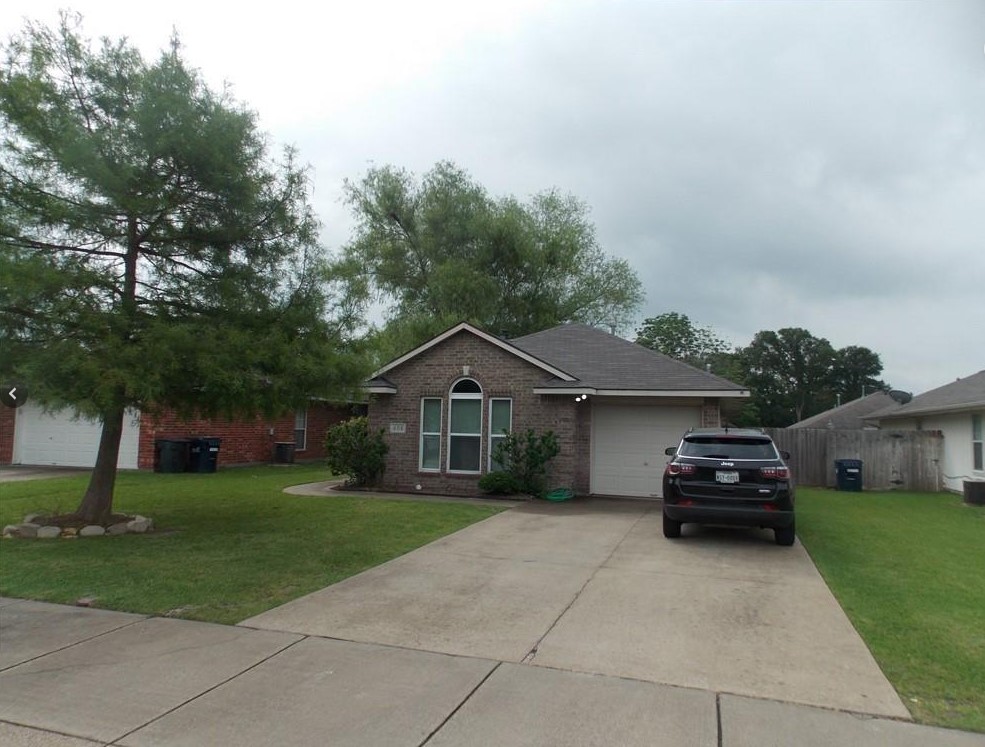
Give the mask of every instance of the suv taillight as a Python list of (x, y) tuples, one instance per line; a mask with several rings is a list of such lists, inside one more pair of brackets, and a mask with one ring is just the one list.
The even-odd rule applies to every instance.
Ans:
[(676, 476), (691, 475), (696, 472), (696, 467), (692, 464), (684, 464), (675, 462), (671, 462), (666, 466), (665, 473), (666, 476)]
[(762, 467), (760, 470), (762, 477), (769, 479), (786, 480), (790, 478), (790, 471), (788, 467), (784, 466), (780, 466), (776, 467)]

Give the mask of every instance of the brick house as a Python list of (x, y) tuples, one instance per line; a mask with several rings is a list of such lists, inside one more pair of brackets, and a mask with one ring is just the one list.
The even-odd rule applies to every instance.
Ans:
[[(275, 418), (201, 419), (182, 420), (173, 413), (131, 413), (125, 422), (118, 466), (122, 468), (154, 469), (155, 440), (162, 438), (216, 437), (222, 439), (219, 455), (220, 466), (272, 461), (277, 442), (295, 442), (298, 461), (325, 458), (324, 440), (327, 428), (357, 414), (364, 414), (366, 406), (358, 404), (341, 404), (312, 400), (307, 408)], [(16, 410), (0, 407), (0, 464), (24, 464), (87, 467), (94, 465), (101, 424), (90, 420), (73, 418), (69, 412), (45, 413), (41, 407), (29, 402)]]
[(584, 324), (568, 324), (508, 341), (463, 322), (384, 366), (364, 385), (370, 396), (368, 411), (371, 429), (383, 429), (389, 448), (382, 487), (390, 490), (458, 495), (477, 494), (480, 475), (496, 468), (491, 452), (502, 431), (554, 431), (562, 449), (550, 465), (550, 485), (569, 487), (579, 494), (660, 496), (665, 447), (675, 445), (687, 428), (720, 425), (724, 411), (750, 394), (739, 385)]

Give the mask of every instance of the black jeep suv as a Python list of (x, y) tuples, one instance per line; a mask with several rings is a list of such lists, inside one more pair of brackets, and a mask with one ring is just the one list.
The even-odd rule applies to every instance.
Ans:
[(771, 438), (760, 431), (744, 429), (695, 429), (685, 434), (678, 447), (669, 447), (664, 452), (674, 458), (666, 466), (663, 479), (663, 533), (668, 538), (680, 537), (682, 523), (723, 524), (773, 528), (777, 545), (792, 545), (795, 539), (794, 488), (789, 468), (783, 460), (790, 454), (778, 452)]

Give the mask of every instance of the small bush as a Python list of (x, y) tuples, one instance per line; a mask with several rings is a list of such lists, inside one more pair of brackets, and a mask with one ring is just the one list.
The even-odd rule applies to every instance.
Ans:
[(504, 466), (504, 470), (514, 479), (517, 490), (535, 497), (542, 497), (546, 490), (547, 465), (560, 451), (559, 443), (556, 435), (551, 430), (539, 436), (530, 428), (525, 434), (509, 433), (497, 445), (493, 455), (495, 460)]
[(480, 489), (488, 493), (502, 495), (510, 495), (521, 492), (520, 488), (515, 478), (511, 473), (504, 471), (486, 473), (480, 479), (478, 485)]
[(370, 432), (367, 417), (356, 417), (343, 422), (329, 429), (325, 441), (328, 467), (336, 474), (346, 475), (350, 484), (356, 486), (365, 486), (374, 484), (383, 473), (388, 446), (385, 442), (382, 429), (375, 433)]

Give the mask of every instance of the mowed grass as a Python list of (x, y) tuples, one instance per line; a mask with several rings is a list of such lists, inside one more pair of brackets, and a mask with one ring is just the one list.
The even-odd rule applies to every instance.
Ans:
[(850, 493), (811, 489), (797, 490), (798, 535), (859, 633), (915, 718), (925, 723), (985, 732), (985, 508), (965, 506), (960, 496), (943, 494), (883, 493)]
[[(283, 494), (283, 487), (328, 479), (324, 466), (234, 468), (213, 474), (120, 473), (113, 510), (153, 517), (157, 530), (154, 534), (77, 539), (37, 540), (4, 539), (0, 544), (0, 595), (71, 604), (84, 597), (93, 598), (95, 607), (231, 624), (365, 570), (499, 512), (499, 507), (460, 504), (395, 501), (355, 497), (306, 497)], [(61, 512), (74, 511), (87, 483), (87, 476), (0, 484), (0, 523), (19, 523), (28, 512)]]

